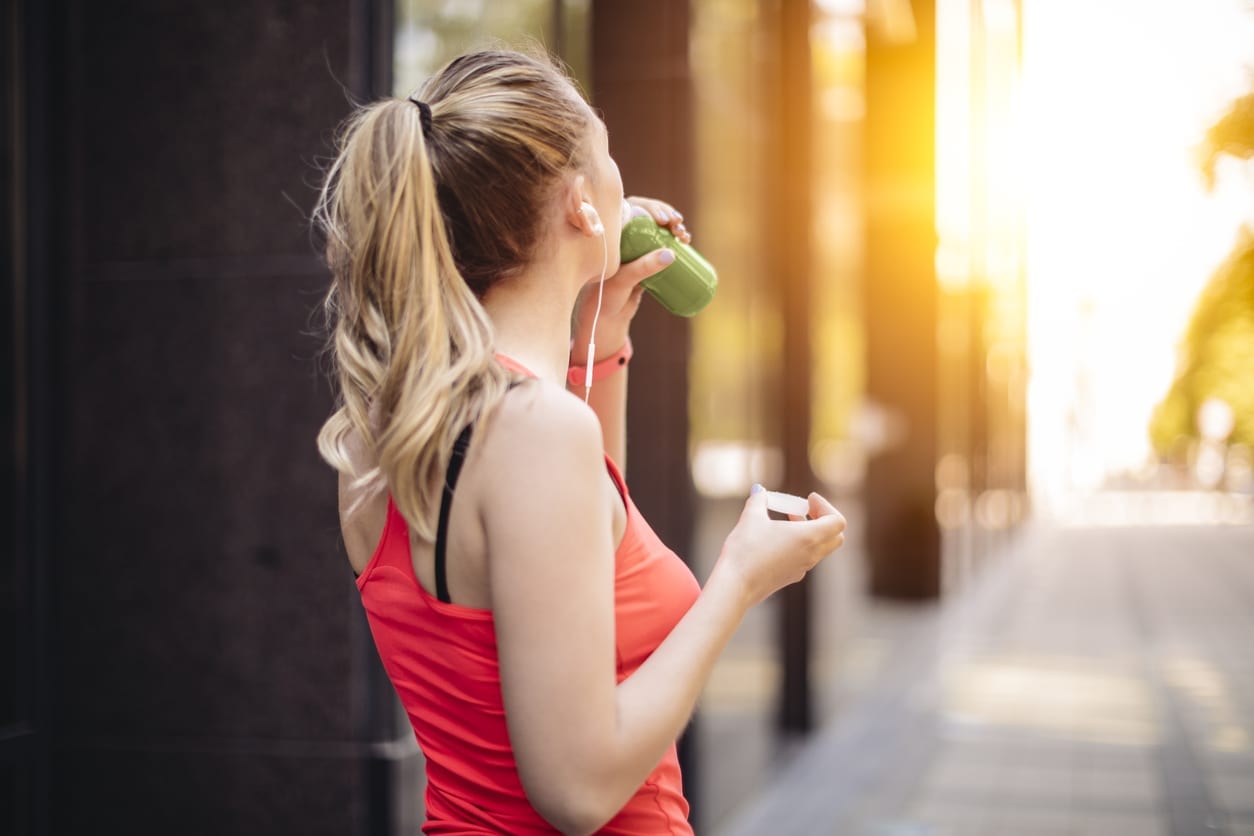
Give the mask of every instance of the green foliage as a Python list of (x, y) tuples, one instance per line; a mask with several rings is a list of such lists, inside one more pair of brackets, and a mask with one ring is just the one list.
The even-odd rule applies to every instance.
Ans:
[(1254, 92), (1234, 101), (1227, 113), (1208, 130), (1203, 146), (1202, 170), (1209, 186), (1213, 184), (1216, 160), (1222, 155), (1229, 155), (1242, 159), (1250, 159), (1254, 154)]
[(1151, 440), (1160, 455), (1169, 456), (1182, 439), (1198, 438), (1196, 419), (1198, 407), (1210, 397), (1221, 399), (1234, 409), (1235, 425), (1229, 442), (1254, 446), (1254, 235), (1243, 230), (1236, 246), (1226, 261), (1215, 271), (1198, 301), (1181, 347), (1177, 375), (1165, 399), (1156, 408), (1150, 424)]
[[(1156, 407), (1149, 426), (1152, 443), (1161, 457), (1179, 453), (1182, 441), (1198, 438), (1197, 410), (1209, 397), (1223, 400), (1233, 409), (1235, 425), (1229, 441), (1234, 444), (1254, 445), (1254, 233), (1243, 229), (1229, 257), (1213, 274), (1198, 301), (1180, 349), (1179, 364), (1176, 377), (1165, 399)], [(1235, 100), (1226, 114), (1208, 129), (1203, 145), (1202, 169), (1208, 185), (1213, 185), (1216, 160), (1224, 154), (1243, 159), (1254, 157), (1254, 92)]]

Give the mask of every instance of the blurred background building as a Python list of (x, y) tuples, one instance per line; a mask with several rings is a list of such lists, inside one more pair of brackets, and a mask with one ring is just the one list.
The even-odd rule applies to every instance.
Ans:
[[(636, 322), (629, 428), (632, 494), (657, 531), (705, 577), (753, 482), (796, 493), (823, 490), (850, 518), (849, 542), (837, 557), (751, 614), (717, 667), (680, 750), (700, 832), (864, 833), (1254, 832), (1254, 663), (1239, 643), (1254, 603), (1254, 180), (1254, 12), (1244, 0), (645, 0), (322, 0), (205, 4), (15, 0), (3, 9), (3, 333), (0, 662), (0, 832), (411, 834), (421, 821), (422, 758), (373, 651), (338, 538), (333, 478), (312, 445), (331, 398), (318, 364), (317, 308), (327, 279), (306, 222), (334, 127), (356, 101), (408, 93), (452, 55), (486, 43), (540, 43), (562, 58), (605, 119), (628, 192), (663, 197), (684, 210), (697, 245), (721, 272), (716, 301), (690, 322), (646, 302)], [(1065, 798), (1032, 795), (1028, 824), (990, 817), (1025, 734), (1034, 748), (1020, 790), (1062, 783)], [(942, 766), (971, 731), (995, 729), (1000, 762)], [(1010, 612), (1022, 616), (1014, 647), (985, 652)], [(1122, 618), (1178, 640), (1162, 659)], [(1123, 795), (1082, 795), (1092, 767)], [(1191, 588), (1213, 557), (1226, 590)], [(1122, 573), (1149, 568), (1157, 579), (1136, 598)], [(1217, 614), (1198, 629), (1179, 610)], [(1143, 565), (1106, 559), (1146, 551)]]

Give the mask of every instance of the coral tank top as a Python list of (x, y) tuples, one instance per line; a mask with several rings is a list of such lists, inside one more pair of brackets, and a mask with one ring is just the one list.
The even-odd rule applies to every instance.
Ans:
[[(385, 526), (378, 547), (357, 583), (379, 654), (412, 724), (427, 764), (426, 818), (424, 834), (532, 834), (557, 832), (532, 808), (521, 785), (507, 730), (492, 612), (441, 601), (420, 585), (413, 571), (407, 524), (389, 497)], [(630, 676), (661, 643), (694, 602), (700, 590), (694, 576), (676, 554), (663, 544), (640, 514), (614, 461), (606, 454), (606, 467), (622, 495), (627, 515), (625, 534), (615, 553), (615, 608), (617, 681)], [(692, 834), (674, 743), (626, 805), (600, 832), (608, 834)], [(510, 358), (498, 356), (501, 363), (512, 370), (534, 376)]]

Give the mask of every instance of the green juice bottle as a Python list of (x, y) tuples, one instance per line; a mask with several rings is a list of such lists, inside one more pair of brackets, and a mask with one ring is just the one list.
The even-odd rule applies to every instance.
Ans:
[(645, 280), (642, 285), (664, 308), (676, 315), (690, 317), (702, 310), (713, 298), (718, 282), (716, 269), (691, 246), (680, 241), (665, 227), (659, 227), (650, 215), (635, 215), (622, 229), (620, 246), (622, 262), (626, 263), (658, 248), (667, 248), (675, 252), (675, 261), (665, 269)]

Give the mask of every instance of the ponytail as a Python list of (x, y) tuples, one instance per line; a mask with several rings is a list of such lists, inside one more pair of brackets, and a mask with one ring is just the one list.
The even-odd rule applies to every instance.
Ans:
[[(495, 361), (493, 327), (479, 300), (496, 284), (527, 265), (538, 243), (547, 206), (562, 175), (580, 164), (592, 114), (566, 76), (549, 60), (510, 51), (485, 51), (457, 57), (428, 81), (419, 95), (426, 109), (411, 100), (388, 99), (362, 107), (346, 122), (338, 144), (338, 154), (325, 179), (313, 217), (326, 236), (333, 281), (325, 301), (338, 394), (337, 406), (318, 434), (318, 451), (332, 467), (351, 478), (355, 499), (347, 514), (380, 490), (388, 490), (407, 523), (425, 540), (433, 540), (443, 481), (454, 443), (462, 429), (494, 408), (506, 393), (511, 373)], [(372, 466), (358, 473), (349, 449), (362, 444)]]
[[(418, 109), (410, 102), (390, 100), (363, 108), (347, 125), (341, 149), (321, 191), (314, 216), (326, 232), (334, 281), (324, 303), (333, 328), (332, 345), (340, 402), (318, 435), (318, 449), (333, 468), (352, 477), (358, 500), (348, 509), (350, 514), (368, 497), (387, 487), (399, 511), (422, 539), (435, 539), (434, 512), (454, 441), (463, 427), (489, 410), (506, 391), (510, 374), (494, 360), (492, 326), (484, 310), (458, 272), (444, 227)], [(348, 453), (351, 435), (359, 439), (377, 464), (358, 474)]]

